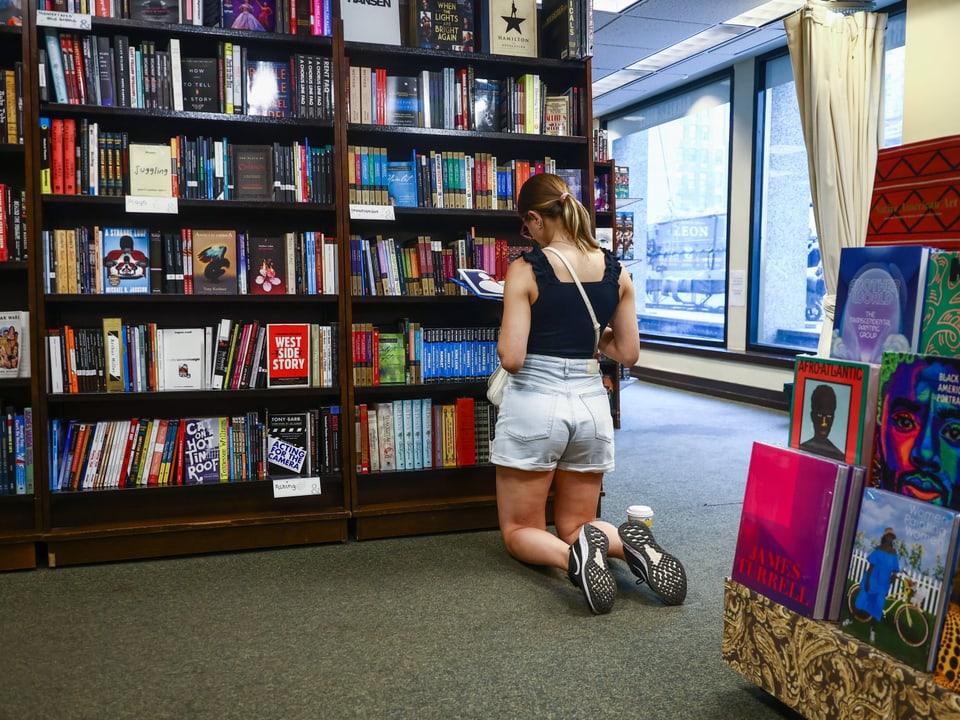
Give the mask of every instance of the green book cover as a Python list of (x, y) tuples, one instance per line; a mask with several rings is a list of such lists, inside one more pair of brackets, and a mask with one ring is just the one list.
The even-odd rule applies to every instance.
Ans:
[(960, 251), (931, 252), (927, 268), (926, 290), (923, 305), (923, 313), (918, 353), (955, 357), (960, 354)]
[(379, 363), (379, 378), (380, 384), (406, 384), (406, 357), (403, 333), (380, 332), (379, 337), (378, 357)]

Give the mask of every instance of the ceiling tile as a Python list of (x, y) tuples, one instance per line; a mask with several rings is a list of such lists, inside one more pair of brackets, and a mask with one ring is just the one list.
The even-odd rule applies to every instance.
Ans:
[(662, 49), (686, 39), (708, 28), (710, 24), (677, 21), (655, 20), (625, 16), (621, 16), (598, 32), (595, 32), (595, 45), (617, 45), (636, 48), (640, 47)]

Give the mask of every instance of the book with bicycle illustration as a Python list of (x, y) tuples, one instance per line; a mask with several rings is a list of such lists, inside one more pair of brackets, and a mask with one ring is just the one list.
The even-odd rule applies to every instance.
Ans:
[(794, 449), (755, 442), (752, 449), (737, 542), (734, 555), (732, 579), (802, 615), (814, 619), (828, 619), (833, 578), (848, 505), (858, 499), (855, 484), (862, 476), (855, 476), (847, 464)]
[(960, 512), (878, 488), (867, 488), (864, 492), (847, 576), (845, 596), (840, 615), (840, 629), (923, 672), (931, 672), (934, 667), (957, 561)]

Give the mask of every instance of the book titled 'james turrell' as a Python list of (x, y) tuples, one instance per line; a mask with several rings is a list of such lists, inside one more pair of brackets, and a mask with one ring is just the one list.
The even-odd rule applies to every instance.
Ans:
[(399, 46), (401, 42), (400, 27), (399, 0), (342, 0), (340, 4), (345, 40)]
[(845, 514), (850, 465), (796, 450), (755, 442), (750, 462), (731, 579), (806, 617), (823, 620), (827, 613), (837, 547)]

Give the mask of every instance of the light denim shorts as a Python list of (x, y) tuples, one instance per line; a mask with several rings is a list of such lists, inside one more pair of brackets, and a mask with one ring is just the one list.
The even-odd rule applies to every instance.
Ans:
[(522, 368), (509, 378), (499, 412), (492, 446), (491, 461), (497, 465), (530, 471), (561, 469), (570, 471), (607, 473), (614, 469), (614, 435), (609, 399), (595, 360), (569, 359), (539, 355), (528, 355)]

